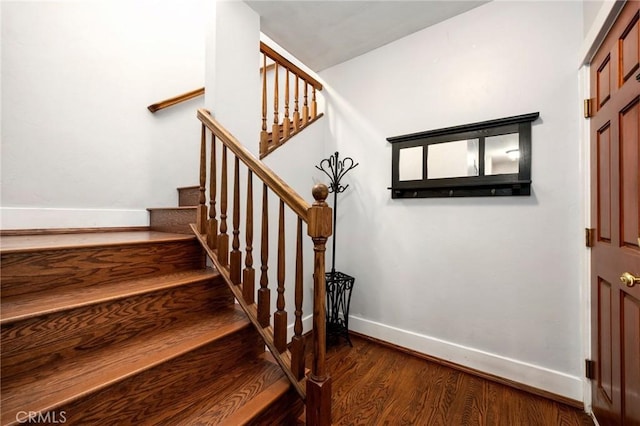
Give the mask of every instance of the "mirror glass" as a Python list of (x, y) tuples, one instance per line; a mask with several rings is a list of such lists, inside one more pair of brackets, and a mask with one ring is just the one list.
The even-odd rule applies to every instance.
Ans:
[(462, 140), (428, 145), (427, 174), (427, 179), (451, 178), (460, 177), (479, 176), (479, 139)]
[(519, 135), (516, 133), (502, 135), (489, 137), (485, 138), (485, 175), (492, 175), (511, 174), (519, 172)]
[(423, 178), (423, 146), (415, 146), (417, 147), (404, 148), (399, 150), (399, 181), (422, 180)]

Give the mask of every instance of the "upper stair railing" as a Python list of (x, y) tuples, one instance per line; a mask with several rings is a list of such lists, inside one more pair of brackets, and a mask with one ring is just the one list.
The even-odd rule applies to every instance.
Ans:
[[(326, 242), (332, 231), (332, 212), (325, 200), (328, 194), (327, 186), (317, 184), (312, 191), (315, 201), (311, 206), (242, 145), (212, 117), (208, 111), (199, 109), (197, 115), (202, 124), (200, 162), (199, 203), (196, 223), (192, 227), (215, 266), (226, 281), (240, 304), (264, 340), (266, 345), (306, 404), (307, 425), (331, 425), (331, 381), (325, 366), (326, 343), (325, 316), (325, 256)], [(302, 334), (303, 278), (303, 227), (305, 223), (313, 244), (314, 260), (313, 283), (314, 288), (313, 311), (313, 359), (309, 375), (305, 378), (305, 341)], [(277, 300), (275, 310), (271, 310), (271, 292), (269, 280), (269, 233), (271, 226), (268, 203), (271, 193), (280, 208), (276, 226), (277, 244)], [(254, 243), (254, 177), (262, 182), (261, 206), (259, 287), (256, 292), (256, 272), (253, 259)], [(294, 327), (291, 342), (287, 341), (288, 312), (285, 303), (285, 261), (295, 261), (294, 292)], [(295, 259), (285, 259), (285, 209), (293, 212), (297, 221)], [(240, 169), (247, 188), (242, 201), (240, 184)], [(244, 250), (241, 250), (240, 228), (244, 229)], [(230, 162), (234, 168), (230, 176), (228, 169)], [(229, 193), (232, 207), (229, 213)], [(245, 211), (240, 211), (241, 203)]]
[[(260, 41), (260, 50), (262, 57), (262, 65), (260, 69), (262, 84), (262, 120), (260, 136), (259, 155), (261, 159), (280, 146), (304, 128), (322, 116), (318, 111), (316, 92), (321, 91), (323, 87), (321, 83), (280, 54), (264, 43)], [(150, 105), (146, 108), (153, 113), (205, 94), (205, 88), (203, 87)], [(284, 83), (280, 84), (281, 79)]]
[[(268, 70), (271, 65), (274, 70), (272, 74), (272, 88), (268, 88), (268, 72), (262, 72), (262, 129), (260, 135), (260, 158), (263, 158), (305, 127), (323, 115), (317, 113), (316, 91), (322, 91), (322, 84), (273, 49), (261, 41), (260, 50), (262, 57), (262, 70)], [(280, 88), (279, 81), (284, 78), (284, 88)], [(267, 65), (267, 58), (274, 63)], [(309, 92), (311, 92), (311, 100), (309, 100)]]

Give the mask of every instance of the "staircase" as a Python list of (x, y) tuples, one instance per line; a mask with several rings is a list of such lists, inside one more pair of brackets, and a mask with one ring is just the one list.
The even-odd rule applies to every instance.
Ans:
[[(0, 237), (1, 273), (0, 327), (1, 331), (1, 425), (32, 423), (170, 425), (220, 424), (235, 425), (254, 424), (279, 425), (300, 424), (303, 411), (308, 426), (331, 425), (331, 379), (325, 364), (325, 249), (332, 230), (332, 215), (326, 201), (328, 189), (319, 183), (311, 192), (315, 201), (309, 204), (243, 146), (204, 108), (196, 114), (202, 125), (198, 187), (179, 188), (179, 207), (150, 209), (150, 228), (136, 231), (94, 230), (7, 235)], [(264, 157), (318, 118), (316, 93), (323, 85), (261, 42), (260, 50), (263, 56), (262, 130), (260, 134), (260, 157)], [(305, 278), (303, 270), (303, 228), (314, 247), (305, 251), (313, 257), (313, 269), (309, 275), (313, 292), (311, 361), (309, 371), (305, 367), (307, 353), (302, 321)], [(274, 62), (273, 114), (267, 118), (267, 57)], [(295, 218), (295, 252), (285, 251), (285, 216)], [(254, 221), (260, 224), (260, 264), (253, 265)], [(254, 217), (253, 178), (262, 193), (261, 217)], [(271, 196), (280, 205), (276, 224), (270, 226), (268, 200)], [(277, 250), (269, 267), (269, 227), (277, 239)], [(268, 268), (276, 272), (274, 291), (275, 307), (271, 306)], [(285, 278), (285, 260), (295, 265), (294, 277)], [(190, 97), (190, 93), (161, 103), (163, 108)], [(247, 181), (241, 203), (240, 166)], [(279, 73), (285, 81), (285, 90), (278, 90)], [(294, 300), (286, 305), (285, 288)], [(290, 321), (293, 326), (293, 337), (288, 336)], [(241, 219), (240, 206), (247, 206)], [(266, 121), (273, 122), (269, 133)]]
[(263, 340), (234, 300), (231, 291), (216, 270), (206, 267), (204, 253), (195, 236), (165, 231), (185, 229), (185, 224), (174, 220), (164, 223), (160, 219), (149, 231), (80, 233), (2, 237), (0, 250), (2, 259), (1, 282), (2, 396), (1, 424), (43, 423), (88, 424), (230, 424), (296, 424), (304, 405), (279, 366), (265, 349)]

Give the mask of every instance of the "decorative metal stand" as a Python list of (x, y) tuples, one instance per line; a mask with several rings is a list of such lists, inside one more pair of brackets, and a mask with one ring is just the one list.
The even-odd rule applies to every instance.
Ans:
[(342, 186), (340, 182), (344, 175), (359, 164), (349, 157), (339, 160), (339, 153), (335, 152), (332, 156), (321, 161), (319, 165), (315, 167), (325, 173), (330, 178), (329, 192), (334, 194), (333, 213), (333, 225), (332, 264), (331, 271), (325, 273), (326, 279), (326, 314), (327, 342), (335, 341), (341, 336), (345, 337), (350, 346), (353, 346), (348, 333), (348, 325), (350, 300), (355, 278), (344, 273), (335, 270), (336, 248), (336, 241), (337, 195), (345, 191), (349, 185)]

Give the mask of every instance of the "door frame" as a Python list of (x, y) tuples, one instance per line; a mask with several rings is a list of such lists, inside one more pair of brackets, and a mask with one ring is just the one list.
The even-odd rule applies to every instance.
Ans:
[[(591, 28), (584, 38), (582, 48), (579, 54), (579, 63), (578, 80), (580, 96), (579, 100), (590, 99), (590, 68), (589, 64), (608, 33), (623, 7), (626, 1), (604, 0), (600, 10), (595, 18)], [(590, 228), (593, 224), (591, 216), (591, 170), (590, 147), (591, 140), (590, 131), (590, 120), (584, 118), (584, 106), (581, 100), (579, 106), (581, 143), (579, 149), (580, 153), (581, 185), (580, 191), (583, 201), (581, 223), (581, 228)], [(581, 252), (580, 256), (581, 322), (582, 326), (580, 331), (583, 344), (583, 351), (584, 359), (591, 359), (591, 265), (591, 251), (585, 247)], [(596, 425), (598, 424), (592, 413), (592, 392), (591, 381), (583, 377), (583, 399), (585, 411), (591, 414)]]

